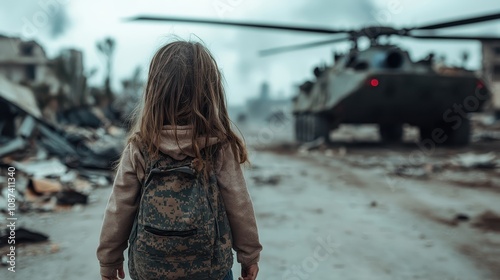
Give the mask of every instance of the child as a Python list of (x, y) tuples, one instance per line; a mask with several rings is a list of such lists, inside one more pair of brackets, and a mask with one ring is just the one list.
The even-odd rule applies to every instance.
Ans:
[[(177, 41), (166, 45), (159, 49), (153, 58), (149, 70), (149, 75), (142, 103), (135, 117), (135, 122), (118, 166), (112, 192), (106, 209), (97, 252), (102, 279), (116, 279), (125, 277), (123, 266), (123, 252), (129, 246), (129, 269), (132, 279), (208, 279), (227, 280), (232, 279), (232, 247), (236, 252), (238, 261), (242, 267), (240, 280), (256, 279), (261, 246), (259, 239), (252, 203), (247, 190), (240, 165), (247, 162), (247, 153), (244, 144), (232, 130), (226, 107), (221, 74), (214, 59), (208, 50), (199, 43)], [(192, 170), (198, 170), (206, 188), (209, 199), (203, 198), (215, 213), (215, 218), (207, 211), (194, 215), (195, 211), (201, 204), (190, 199), (171, 197), (177, 195), (175, 187), (190, 194), (196, 193), (191, 185), (186, 188), (187, 176), (176, 172), (178, 183), (152, 176), (156, 188), (165, 188), (165, 182), (174, 184), (172, 188), (157, 193), (152, 197), (145, 194), (145, 185), (152, 184), (148, 177), (158, 162), (173, 164), (191, 162)], [(201, 219), (198, 215), (207, 218), (207, 224), (196, 229), (181, 231), (149, 228), (140, 224), (146, 220), (150, 221), (156, 217), (167, 217), (155, 222), (158, 228), (192, 222)], [(147, 198), (154, 202), (162, 202), (154, 207), (144, 203)], [(155, 213), (153, 218), (148, 211), (144, 214), (144, 207)], [(200, 243), (208, 236), (213, 236), (206, 239), (208, 245)], [(198, 232), (207, 230), (204, 235)], [(209, 180), (211, 173), (213, 180)]]

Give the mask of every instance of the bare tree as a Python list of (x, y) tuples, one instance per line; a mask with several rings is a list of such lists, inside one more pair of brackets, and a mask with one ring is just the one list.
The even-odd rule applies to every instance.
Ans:
[(108, 37), (100, 41), (98, 41), (96, 45), (100, 53), (105, 57), (106, 61), (106, 71), (105, 90), (105, 94), (111, 101), (112, 95), (111, 87), (112, 69), (113, 55), (114, 53), (116, 44), (114, 39), (110, 37)]

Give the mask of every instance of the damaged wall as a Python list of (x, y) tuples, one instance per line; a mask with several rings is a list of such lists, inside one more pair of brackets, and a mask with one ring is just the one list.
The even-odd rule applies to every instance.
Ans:
[(16, 84), (10, 81), (4, 76), (0, 74), (0, 98), (7, 100), (9, 102), (14, 104), (30, 114), (31, 115), (38, 118), (43, 117), (39, 109), (35, 98), (32, 92), (29, 88)]
[(48, 70), (49, 61), (46, 56), (45, 52), (39, 44), (33, 41), (23, 41), (19, 38), (13, 38), (0, 35), (0, 73), (6, 76), (10, 80), (16, 83), (26, 82), (39, 83), (44, 82), (45, 76)]

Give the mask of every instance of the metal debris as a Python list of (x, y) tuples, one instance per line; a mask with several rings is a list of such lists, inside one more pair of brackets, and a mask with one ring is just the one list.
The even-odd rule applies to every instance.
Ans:
[(467, 153), (458, 155), (450, 161), (451, 163), (456, 166), (464, 168), (477, 168), (492, 169), (497, 167), (497, 165), (495, 153), (491, 152), (489, 153), (483, 154)]
[(256, 185), (262, 186), (265, 185), (273, 185), (271, 186), (277, 185), (279, 184), (281, 180), (281, 176), (279, 175), (271, 175), (266, 177), (264, 176), (256, 176), (252, 177)]

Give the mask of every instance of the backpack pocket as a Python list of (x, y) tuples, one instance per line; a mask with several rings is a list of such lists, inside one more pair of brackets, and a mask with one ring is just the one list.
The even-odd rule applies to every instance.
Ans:
[(136, 248), (138, 253), (149, 259), (161, 260), (171, 262), (188, 262), (199, 258), (210, 257), (213, 249), (210, 237), (202, 232), (201, 230), (195, 229), (180, 231), (161, 230), (150, 226), (144, 226), (142, 231), (140, 229), (136, 242)]
[(149, 226), (145, 226), (144, 229), (146, 231), (153, 234), (161, 236), (171, 236), (186, 237), (195, 235), (197, 233), (197, 229), (188, 230), (184, 231), (170, 231), (159, 229)]

